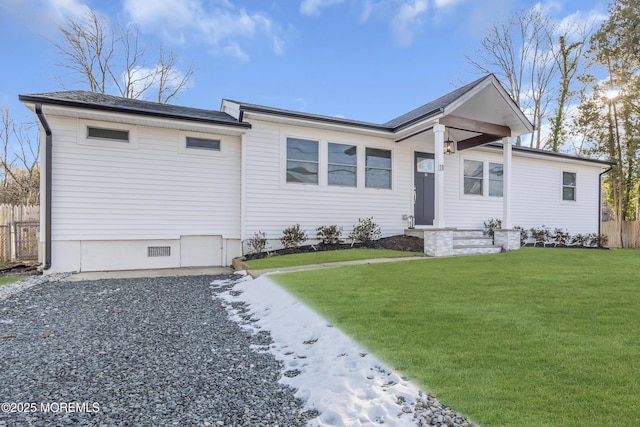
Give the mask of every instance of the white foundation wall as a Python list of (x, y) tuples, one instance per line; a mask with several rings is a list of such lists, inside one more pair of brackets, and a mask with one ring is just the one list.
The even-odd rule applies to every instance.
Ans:
[[(112, 270), (230, 265), (232, 257), (241, 255), (240, 232), (240, 137), (95, 121), (49, 115), (47, 119), (53, 133), (52, 248), (52, 265), (48, 272)], [(129, 130), (130, 143), (86, 139), (86, 125), (103, 128)], [(186, 136), (221, 140), (220, 151), (185, 148)], [(170, 246), (170, 255), (148, 256), (149, 246)]]
[[(270, 248), (275, 249), (281, 246), (279, 240), (285, 228), (299, 224), (311, 240), (316, 239), (316, 229), (320, 226), (338, 225), (343, 228), (342, 238), (346, 239), (360, 218), (372, 218), (380, 227), (383, 236), (402, 234), (408, 224), (402, 215), (413, 215), (412, 195), (413, 151), (408, 144), (397, 144), (389, 140), (360, 135), (269, 123), (251, 119), (252, 128), (245, 136), (243, 141), (245, 180), (243, 198), (244, 240), (251, 238), (257, 232), (264, 232), (269, 240)], [(319, 184), (286, 183), (286, 143), (287, 137), (319, 141)], [(327, 186), (327, 143), (336, 143), (357, 146), (358, 156), (357, 187)], [(365, 148), (380, 148), (392, 151), (392, 189), (365, 188)]]

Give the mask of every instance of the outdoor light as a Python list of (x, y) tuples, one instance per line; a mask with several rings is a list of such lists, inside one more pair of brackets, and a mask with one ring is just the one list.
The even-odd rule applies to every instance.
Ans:
[(455, 153), (455, 144), (453, 140), (451, 140), (450, 136), (450, 132), (448, 132), (448, 137), (446, 141), (444, 143), (444, 153), (448, 155), (451, 155)]

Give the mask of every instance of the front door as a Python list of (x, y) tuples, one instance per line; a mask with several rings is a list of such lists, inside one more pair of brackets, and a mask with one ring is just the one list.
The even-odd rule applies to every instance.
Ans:
[(433, 225), (434, 220), (435, 172), (435, 165), (434, 154), (417, 152), (415, 153), (414, 204), (415, 225)]

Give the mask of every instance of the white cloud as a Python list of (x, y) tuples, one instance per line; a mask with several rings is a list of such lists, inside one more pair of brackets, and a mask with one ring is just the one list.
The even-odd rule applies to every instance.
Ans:
[(446, 7), (453, 6), (465, 0), (434, 0), (434, 6), (438, 8), (442, 8)]
[(236, 43), (231, 43), (223, 49), (225, 53), (243, 62), (248, 62), (250, 59), (249, 55)]
[[(144, 31), (157, 32), (175, 43), (183, 43), (189, 41), (197, 41), (217, 47), (224, 44), (229, 40), (233, 40), (232, 44), (228, 44), (221, 50), (243, 61), (250, 59), (248, 55), (241, 45), (239, 39), (252, 40), (261, 35), (271, 39), (277, 35), (271, 21), (266, 15), (259, 13), (249, 13), (243, 8), (237, 8), (227, 0), (214, 4), (200, 0), (156, 0), (152, 2), (145, 0), (124, 0), (124, 8), (133, 23), (138, 24)], [(281, 54), (284, 43), (272, 45), (277, 54)]]
[(398, 44), (402, 46), (407, 46), (411, 44), (413, 40), (414, 34), (419, 28), (421, 23), (421, 16), (427, 11), (428, 5), (426, 0), (413, 0), (407, 3), (403, 3), (400, 9), (391, 21), (391, 29)]
[(284, 52), (284, 48), (285, 44), (284, 40), (280, 37), (276, 35), (276, 36), (273, 37), (273, 49), (274, 53), (278, 55), (282, 55)]
[(64, 24), (66, 20), (71, 18), (76, 19), (86, 15), (91, 10), (82, 0), (36, 0), (32, 1), (18, 0), (2, 0), (0, 7), (0, 13), (12, 15), (18, 20), (22, 22), (34, 32), (50, 37), (58, 33), (58, 27)]
[(321, 8), (325, 8), (332, 5), (341, 3), (345, 0), (302, 0), (300, 7), (300, 13), (304, 15), (313, 16), (319, 16)]

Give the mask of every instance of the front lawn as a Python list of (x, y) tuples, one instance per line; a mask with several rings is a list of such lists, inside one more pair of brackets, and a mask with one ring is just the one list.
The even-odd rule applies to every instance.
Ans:
[(524, 248), (518, 251), (495, 255), (419, 260), (408, 262), (363, 265), (281, 274), (272, 277), (392, 366), (435, 395), (444, 403), (484, 426), (539, 426), (638, 425), (640, 420), (640, 252), (636, 250), (601, 250)]
[(307, 265), (357, 260), (381, 258), (389, 258), (419, 256), (424, 256), (421, 253), (406, 251), (379, 249), (354, 248), (341, 250), (310, 252), (296, 254), (282, 255), (265, 258), (246, 261), (247, 265), (254, 270), (293, 267)]

